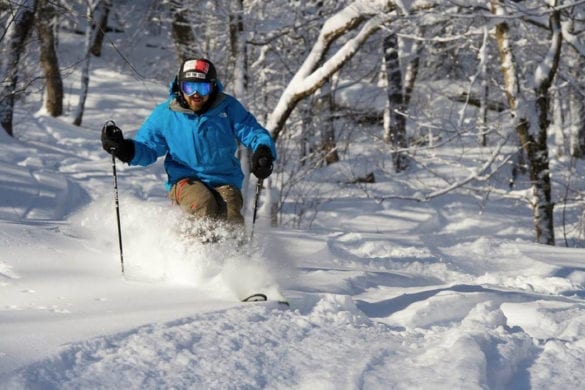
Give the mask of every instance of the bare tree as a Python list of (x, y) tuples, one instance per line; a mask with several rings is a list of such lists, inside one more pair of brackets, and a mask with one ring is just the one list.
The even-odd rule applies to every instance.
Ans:
[(40, 63), (44, 73), (46, 89), (45, 106), (46, 110), (51, 116), (56, 117), (62, 115), (63, 111), (63, 99), (64, 95), (63, 86), (57, 53), (54, 31), (56, 24), (58, 12), (55, 4), (48, 0), (39, 0), (38, 5), (37, 19), (35, 24), (40, 43)]
[(387, 88), (387, 93), (386, 108), (384, 114), (384, 141), (392, 146), (392, 158), (395, 172), (401, 172), (407, 168), (407, 156), (403, 153), (407, 146), (406, 123), (403, 89), (402, 80), (403, 78), (400, 66), (398, 40), (396, 33), (391, 33), (386, 35), (383, 41), (383, 60), (385, 77)]
[(95, 21), (94, 16), (96, 8), (98, 7), (102, 0), (86, 0), (86, 14), (87, 24), (85, 33), (84, 56), (84, 61), (82, 62), (81, 77), (81, 87), (79, 97), (79, 101), (74, 118), (73, 124), (77, 126), (81, 125), (84, 112), (85, 104), (87, 98), (89, 87), (90, 78), (89, 73), (90, 69), (91, 47), (95, 30)]
[[(570, 88), (569, 105), (569, 116), (570, 120), (568, 128), (569, 136), (569, 141), (570, 155), (577, 158), (585, 158), (585, 97), (582, 92), (582, 90), (575, 90), (574, 88)], [(585, 68), (585, 61), (580, 61), (582, 65), (580, 69)]]
[(108, 18), (112, 5), (112, 0), (105, 0), (101, 2), (96, 10), (97, 17), (97, 21), (94, 25), (95, 30), (94, 39), (90, 51), (93, 56), (100, 57), (104, 38), (108, 27)]
[(337, 149), (337, 144), (335, 130), (335, 113), (336, 109), (335, 104), (335, 92), (338, 82), (338, 73), (335, 73), (325, 85), (326, 90), (324, 95), (323, 110), (322, 112), (325, 113), (325, 119), (321, 125), (321, 149), (323, 153), (323, 157), (326, 164), (329, 165), (339, 161), (339, 155)]
[[(549, 91), (558, 66), (562, 40), (560, 25), (560, 13), (554, 9), (550, 14), (550, 27), (552, 35), (548, 53), (535, 71), (534, 91), (536, 98), (534, 106), (530, 107), (528, 102), (522, 96), (514, 54), (509, 35), (509, 25), (505, 22), (500, 22), (496, 27), (496, 39), (501, 58), (505, 85), (505, 91), (510, 109), (516, 120), (516, 129), (523, 148), (526, 152), (532, 191), (532, 200), (533, 216), (537, 242), (550, 245), (555, 245), (553, 209), (554, 205), (552, 201), (547, 139), (549, 123), (549, 112), (550, 100)], [(491, 0), (492, 13), (505, 18), (506, 11), (502, 0)], [(531, 122), (528, 116), (519, 115), (520, 110), (526, 113), (532, 111), (536, 113), (536, 120)]]
[[(301, 66), (297, 71), (282, 94), (275, 108), (269, 117), (267, 127), (275, 139), (277, 139), (286, 121), (298, 103), (303, 99), (316, 91), (358, 51), (361, 46), (389, 17), (390, 12), (396, 8), (392, 1), (387, 4), (371, 4), (361, 1), (355, 1), (334, 15), (323, 24), (319, 35), (310, 52)], [(332, 43), (336, 41), (341, 37), (348, 38), (331, 57), (324, 61), (324, 57)], [(359, 30), (352, 38), (346, 36), (361, 26)]]
[(172, 36), (179, 61), (180, 62), (196, 54), (193, 49), (195, 38), (192, 31), (190, 22), (188, 9), (184, 1), (185, 0), (169, 0), (168, 5), (172, 14), (172, 21), (171, 25), (172, 29)]
[(248, 81), (247, 66), (248, 59), (246, 43), (246, 35), (244, 29), (243, 12), (244, 14), (244, 0), (230, 1), (229, 27), (230, 47), (230, 67), (233, 71), (234, 95), (239, 98), (243, 98), (246, 90)]
[(566, 134), (570, 155), (577, 158), (585, 158), (585, 94), (583, 91), (583, 84), (579, 77), (582, 70), (585, 66), (585, 43), (575, 35), (576, 23), (582, 30), (583, 26), (583, 18), (585, 11), (577, 11), (577, 6), (569, 12), (569, 17), (563, 24), (563, 37), (569, 44), (570, 51), (567, 60), (569, 70), (565, 76), (568, 81), (567, 102), (566, 108), (567, 126), (568, 134)]
[(35, 12), (37, 5), (37, 0), (25, 0), (18, 6), (12, 19), (9, 24), (6, 36), (8, 49), (4, 59), (2, 61), (2, 66), (0, 74), (3, 86), (0, 92), (0, 124), (9, 135), (13, 135), (13, 116), (14, 106), (17, 94), (18, 70), (21, 55), (24, 51), (27, 38), (30, 34), (32, 28)]
[[(228, 69), (232, 69), (233, 91), (233, 95), (242, 100), (247, 95), (248, 81), (248, 54), (246, 42), (247, 36), (245, 29), (243, 17), (244, 11), (244, 0), (229, 1), (229, 39), (230, 43), (229, 62)], [(244, 199), (249, 199), (248, 182), (250, 175), (250, 152), (247, 148), (241, 147), (238, 150), (238, 155), (242, 169), (245, 174), (245, 180), (242, 192)]]
[(480, 92), (479, 119), (479, 141), (482, 146), (487, 146), (488, 119), (488, 114), (489, 104), (488, 100), (489, 96), (488, 73), (488, 41), (489, 35), (488, 28), (484, 27), (482, 44), (479, 51), (479, 56), (478, 73), (481, 85)]

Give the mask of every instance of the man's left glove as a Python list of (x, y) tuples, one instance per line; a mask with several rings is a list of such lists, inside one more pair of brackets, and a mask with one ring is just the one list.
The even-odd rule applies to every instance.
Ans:
[(270, 176), (272, 172), (273, 168), (273, 159), (272, 154), (270, 148), (264, 145), (260, 145), (253, 154), (252, 159), (252, 165), (251, 170), (254, 175), (259, 179), (264, 179)]
[(133, 159), (135, 152), (134, 142), (128, 139), (124, 139), (122, 131), (113, 121), (108, 121), (102, 126), (101, 139), (103, 149), (116, 157), (123, 162), (129, 163)]

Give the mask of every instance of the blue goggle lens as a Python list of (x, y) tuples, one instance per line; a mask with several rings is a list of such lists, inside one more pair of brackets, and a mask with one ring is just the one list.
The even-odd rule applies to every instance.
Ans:
[(181, 84), (181, 88), (182, 92), (188, 96), (192, 96), (196, 93), (200, 96), (204, 97), (210, 94), (212, 89), (212, 84), (208, 82), (183, 81)]

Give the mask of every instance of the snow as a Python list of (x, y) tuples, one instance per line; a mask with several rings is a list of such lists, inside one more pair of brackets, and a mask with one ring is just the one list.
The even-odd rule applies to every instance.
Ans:
[[(91, 81), (83, 127), (72, 127), (70, 118), (50, 118), (38, 110), (39, 99), (17, 109), (14, 139), (0, 133), (0, 389), (160, 388), (429, 389), (445, 388), (468, 389), (579, 389), (585, 381), (583, 358), (585, 354), (585, 249), (534, 245), (530, 210), (511, 201), (489, 203), (480, 209), (472, 196), (449, 194), (423, 202), (405, 200), (422, 189), (390, 177), (371, 186), (379, 194), (395, 194), (392, 200), (380, 201), (336, 179), (346, 170), (343, 164), (318, 171), (313, 180), (332, 194), (328, 202), (320, 206), (310, 229), (268, 228), (268, 215), (260, 214), (252, 244), (241, 247), (230, 241), (219, 244), (203, 244), (188, 238), (190, 223), (166, 200), (161, 163), (145, 169), (117, 165), (126, 275), (121, 274), (114, 206), (111, 159), (101, 148), (98, 130), (107, 119), (114, 119), (130, 136), (157, 102), (166, 96), (166, 83), (137, 82), (129, 72), (110, 68), (108, 62), (92, 58)], [(288, 299), (290, 309), (276, 303), (240, 304), (240, 297), (260, 289), (274, 299)], [(249, 230), (251, 210), (245, 210)]]

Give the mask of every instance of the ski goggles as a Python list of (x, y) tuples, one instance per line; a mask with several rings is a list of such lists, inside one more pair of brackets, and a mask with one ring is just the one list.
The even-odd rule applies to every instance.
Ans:
[(184, 94), (188, 96), (192, 96), (196, 93), (200, 96), (204, 97), (210, 94), (212, 90), (212, 85), (210, 82), (190, 81), (181, 81), (181, 89)]

